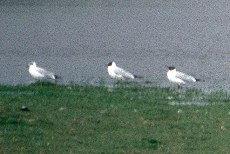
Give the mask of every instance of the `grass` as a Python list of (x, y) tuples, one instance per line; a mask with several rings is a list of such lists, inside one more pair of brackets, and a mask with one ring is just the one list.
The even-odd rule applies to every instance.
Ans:
[[(36, 83), (29, 85), (7, 86), (0, 86), (0, 153), (68, 153), (228, 153), (230, 149), (228, 144), (230, 135), (230, 125), (229, 121), (230, 113), (229, 95), (223, 91), (206, 94), (199, 90), (193, 89), (179, 90), (171, 88), (147, 87), (135, 85), (128, 86), (120, 84), (115, 87), (81, 85), (57, 85), (46, 83)], [(23, 105), (27, 106), (29, 110), (27, 113), (20, 110)]]

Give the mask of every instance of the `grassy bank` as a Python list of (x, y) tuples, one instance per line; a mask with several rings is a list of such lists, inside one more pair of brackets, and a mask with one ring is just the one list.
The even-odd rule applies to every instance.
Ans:
[[(115, 88), (110, 88), (103, 86), (63, 86), (44, 83), (37, 83), (27, 86), (0, 86), (0, 153), (107, 153), (226, 153), (230, 151), (229, 145), (230, 129), (229, 119), (230, 113), (229, 95), (224, 92), (217, 92), (209, 94), (204, 94), (198, 90), (181, 90), (166, 88), (132, 86), (128, 87), (123, 85), (118, 86)], [(20, 111), (23, 105), (27, 106), (30, 111)]]

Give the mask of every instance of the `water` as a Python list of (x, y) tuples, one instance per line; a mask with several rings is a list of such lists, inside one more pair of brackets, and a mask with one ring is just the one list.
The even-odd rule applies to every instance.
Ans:
[(83, 81), (95, 83), (102, 79), (107, 83), (113, 81), (109, 78), (105, 65), (111, 61), (115, 61), (118, 65), (135, 74), (145, 76), (144, 81), (152, 81), (153, 83), (164, 87), (173, 86), (166, 78), (166, 73), (167, 69), (164, 65), (174, 65), (181, 71), (205, 80), (205, 82), (188, 84), (187, 87), (196, 87), (206, 89), (229, 89), (230, 59), (229, 48), (230, 50), (230, 13), (229, 9), (230, 5), (229, 1), (168, 1), (157, 2), (151, 1), (88, 1), (84, 2), (78, 1), (59, 1), (55, 2), (49, 1), (35, 1), (36, 5), (26, 1), (22, 4), (14, 0), (0, 3), (0, 61), (1, 67), (0, 84), (23, 84), (33, 81), (26, 68), (28, 63), (32, 61), (36, 61), (38, 65), (46, 68), (62, 76), (63, 80), (59, 83), (67, 84), (71, 82), (81, 82)]

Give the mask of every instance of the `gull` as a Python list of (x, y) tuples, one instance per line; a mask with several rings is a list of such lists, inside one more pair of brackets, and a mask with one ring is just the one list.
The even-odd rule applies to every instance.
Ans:
[(60, 77), (51, 72), (50, 72), (43, 68), (37, 66), (36, 63), (37, 62), (32, 62), (28, 64), (29, 68), (28, 70), (31, 76), (36, 79), (40, 80), (45, 79), (51, 79), (55, 80), (59, 78), (60, 78)]
[(131, 73), (127, 71), (122, 68), (118, 67), (115, 62), (110, 62), (108, 64), (107, 63), (108, 73), (112, 78), (117, 79), (123, 80), (128, 79), (143, 78), (140, 76), (138, 76)]
[(202, 81), (199, 79), (197, 79), (192, 76), (186, 74), (178, 71), (176, 69), (174, 66), (169, 66), (168, 69), (167, 76), (169, 80), (170, 81), (177, 84), (179, 88), (181, 84), (185, 84), (186, 83), (185, 81), (193, 82)]

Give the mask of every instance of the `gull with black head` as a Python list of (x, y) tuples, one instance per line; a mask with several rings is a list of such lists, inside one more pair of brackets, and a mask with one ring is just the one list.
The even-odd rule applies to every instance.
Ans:
[(107, 65), (108, 73), (112, 78), (117, 79), (123, 80), (128, 79), (143, 78), (140, 76), (138, 76), (131, 73), (127, 71), (122, 68), (118, 67), (115, 62), (109, 62)]
[(193, 82), (201, 81), (201, 80), (194, 77), (190, 75), (177, 71), (175, 67), (174, 66), (170, 66), (168, 67), (167, 78), (168, 78), (170, 82), (176, 83), (179, 86), (177, 87), (181, 87), (181, 85), (187, 83), (184, 81)]

